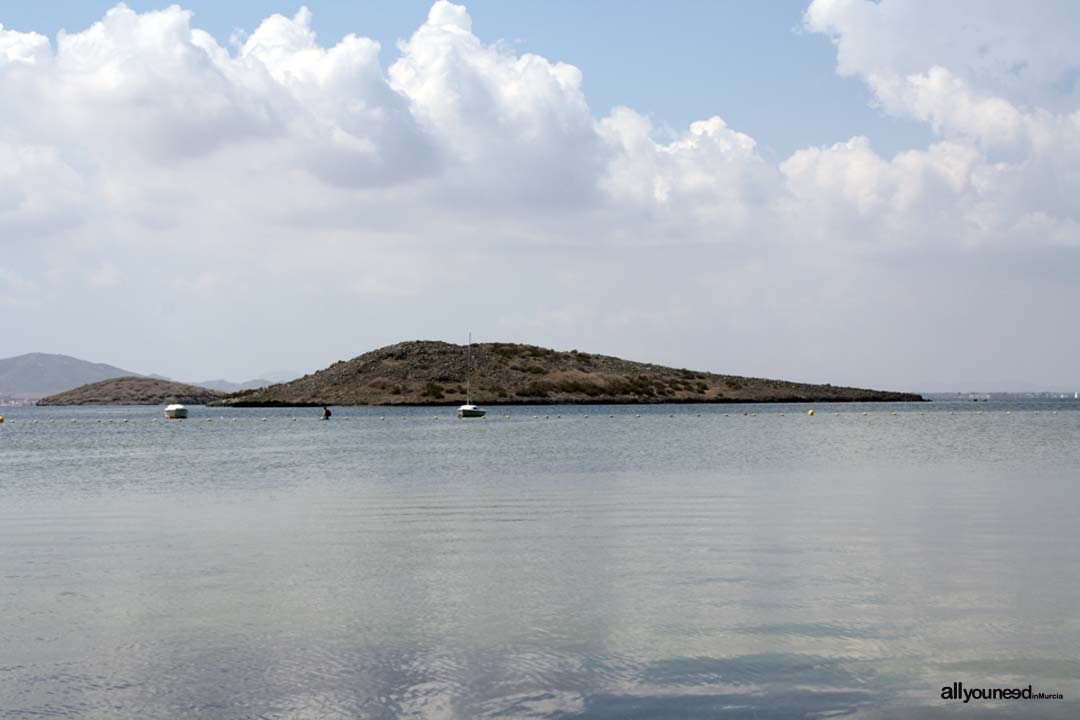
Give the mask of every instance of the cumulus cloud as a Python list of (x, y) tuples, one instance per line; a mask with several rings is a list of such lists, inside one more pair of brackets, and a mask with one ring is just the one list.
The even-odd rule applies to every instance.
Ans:
[(830, 36), (837, 48), (837, 69), (840, 74), (869, 78), (894, 75), (905, 76), (923, 73), (936, 66), (949, 69), (977, 94), (1005, 97), (1019, 104), (1046, 107), (1054, 111), (1074, 110), (1080, 94), (1076, 81), (1080, 52), (1074, 37), (1078, 13), (1077, 5), (1069, 0), (1046, 0), (1035, 6), (1010, 0), (956, 0), (944, 3), (931, 0), (814, 0), (804, 14), (807, 29)]
[(792, 218), (819, 246), (834, 237), (849, 238), (866, 250), (962, 243), (977, 244), (983, 240), (972, 203), (977, 201), (972, 183), (978, 153), (971, 147), (947, 142), (937, 143), (925, 151), (905, 151), (890, 160), (881, 157), (874, 151), (868, 138), (858, 137), (828, 147), (799, 150), (780, 166), (790, 192), (785, 204)]
[[(1080, 50), (1071, 37), (1080, 13), (1073, 2), (1047, 2), (1034, 9), (1010, 2), (944, 3), (849, 0), (815, 0), (804, 14), (807, 29), (829, 35), (837, 48), (838, 72), (864, 79), (885, 113), (926, 123), (944, 140), (926, 153), (903, 153), (890, 161), (869, 156), (866, 144), (853, 156), (849, 143), (812, 151), (799, 151), (785, 165), (792, 180), (811, 164), (818, 169), (858, 156), (855, 165), (870, 180), (856, 205), (863, 213), (883, 183), (900, 178), (901, 192), (912, 196), (928, 173), (953, 179), (936, 198), (954, 197), (945, 210), (967, 221), (953, 232), (968, 243), (1079, 243), (1073, 232), (1080, 218), (1080, 208), (1071, 199), (1080, 194), (1080, 176), (1068, 169), (1080, 161), (1080, 91), (1075, 82), (1080, 66)], [(932, 218), (909, 210), (907, 218), (932, 224)]]
[(2, 23), (0, 23), (0, 60), (4, 65), (27, 64), (35, 64), (48, 56), (49, 50), (48, 40), (45, 36), (32, 32), (20, 32), (5, 29)]
[(433, 5), (425, 23), (400, 47), (401, 57), (390, 67), (389, 76), (394, 88), (407, 98), (413, 114), (435, 141), (449, 164), (443, 179), (446, 189), (458, 201), (479, 196), (496, 197), (498, 206), (516, 208), (521, 204), (568, 205), (594, 202), (595, 178), (606, 162), (606, 146), (601, 142), (581, 88), (582, 74), (578, 68), (531, 54), (516, 55), (497, 44), (485, 44), (471, 32), (471, 19), (464, 7), (440, 0)]
[[(904, 375), (884, 358), (898, 346), (882, 335), (858, 362), (835, 352), (878, 332), (864, 297), (880, 294), (887, 306), (875, 311), (902, 324), (952, 299), (935, 290), (911, 298), (901, 282), (909, 267), (1004, 254), (1026, 258), (1031, 270), (1015, 282), (1030, 283), (1051, 253), (1079, 245), (1080, 121), (1071, 3), (1045, 3), (1038, 14), (984, 4), (815, 0), (805, 14), (806, 29), (829, 36), (837, 48), (837, 71), (868, 84), (881, 111), (929, 125), (938, 137), (932, 145), (882, 157), (864, 136), (799, 150), (777, 164), (762, 157), (754, 138), (715, 115), (675, 132), (659, 132), (647, 113), (622, 106), (599, 118), (588, 105), (580, 68), (476, 36), (466, 8), (438, 0), (415, 32), (388, 53), (375, 41), (352, 33), (327, 46), (315, 34), (308, 9), (269, 17), (229, 46), (194, 26), (191, 13), (177, 6), (140, 14), (120, 3), (88, 28), (54, 38), (0, 27), (0, 247), (7, 307), (35, 308), (9, 323), (27, 352), (58, 336), (79, 338), (94, 358), (176, 374), (157, 357), (102, 353), (123, 339), (87, 336), (84, 312), (126, 312), (130, 327), (158, 327), (163, 335), (194, 334), (190, 357), (169, 355), (193, 376), (256, 374), (265, 369), (251, 354), (273, 355), (267, 366), (303, 369), (404, 337), (453, 335), (465, 323), (499, 338), (605, 350), (683, 365), (811, 379), (881, 384)], [(1044, 302), (1077, 299), (1075, 290), (1059, 285)], [(197, 349), (225, 342), (217, 359)], [(92, 292), (90, 305), (71, 288)]]
[(769, 203), (777, 191), (777, 173), (756, 153), (756, 143), (751, 137), (732, 129), (718, 116), (692, 124), (688, 131), (666, 144), (659, 144), (653, 140), (653, 128), (649, 120), (629, 108), (617, 108), (597, 125), (599, 132), (613, 150), (610, 162), (600, 181), (608, 196), (632, 214), (643, 213), (655, 221), (683, 223), (688, 231), (708, 227), (714, 239), (735, 237), (753, 231), (756, 223), (767, 220)]

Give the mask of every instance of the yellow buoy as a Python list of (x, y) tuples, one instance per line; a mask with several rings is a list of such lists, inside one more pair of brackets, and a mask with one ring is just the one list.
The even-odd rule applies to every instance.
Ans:
[(815, 412), (813, 409), (811, 409), (809, 410), (808, 411), (808, 416), (812, 416), (816, 413)]

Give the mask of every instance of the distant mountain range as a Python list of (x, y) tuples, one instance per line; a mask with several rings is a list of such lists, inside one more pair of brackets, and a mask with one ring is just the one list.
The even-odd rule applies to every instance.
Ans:
[[(107, 364), (90, 362), (66, 355), (43, 353), (31, 353), (13, 357), (0, 359), (0, 398), (19, 400), (35, 400), (89, 384), (121, 377), (149, 377), (165, 381), (172, 379), (158, 375), (144, 375)], [(228, 393), (263, 387), (272, 384), (271, 380), (255, 379), (237, 383), (222, 379), (217, 379), (188, 384)]]
[(223, 379), (217, 379), (191, 383), (194, 385), (226, 393), (230, 393), (261, 388), (274, 384), (270, 379), (255, 379), (242, 382), (233, 382)]
[(0, 360), (0, 396), (21, 399), (34, 399), (71, 389), (78, 386), (118, 377), (138, 375), (130, 371), (106, 364), (89, 362), (65, 355), (38, 353), (30, 353)]

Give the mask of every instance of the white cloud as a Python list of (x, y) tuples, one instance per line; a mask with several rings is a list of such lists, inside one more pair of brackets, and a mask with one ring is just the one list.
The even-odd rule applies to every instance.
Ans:
[(905, 151), (888, 160), (880, 157), (864, 136), (828, 147), (803, 149), (795, 153), (780, 166), (790, 192), (785, 204), (793, 222), (819, 247), (839, 238), (858, 244), (861, 251), (960, 243), (974, 245), (985, 241), (982, 228), (978, 226), (976, 208), (979, 199), (973, 178), (979, 158), (978, 151), (970, 146), (947, 142), (937, 143), (925, 151)]
[(0, 64), (5, 65), (25, 64), (32, 65), (41, 62), (49, 56), (49, 45), (48, 40), (45, 36), (32, 32), (19, 32), (12, 30), (5, 30), (3, 24), (0, 22)]
[(5, 229), (0, 235), (0, 249), (6, 244), (15, 242), (24, 234), (40, 237), (79, 223), (93, 201), (89, 196), (94, 190), (77, 171), (63, 160), (60, 149), (54, 146), (9, 143), (0, 138), (0, 225)]
[[(1066, 79), (1075, 78), (1080, 67), (1080, 48), (1072, 38), (1080, 13), (1075, 3), (1043, 2), (1036, 9), (1011, 2), (943, 3), (847, 0), (815, 0), (805, 14), (807, 29), (830, 35), (837, 47), (839, 73), (863, 78), (886, 113), (927, 123), (944, 141), (925, 153), (903, 153), (889, 163), (868, 156), (864, 147), (854, 166), (874, 178), (863, 187), (861, 211), (883, 182), (910, 197), (930, 197), (919, 190), (928, 177), (953, 178), (932, 194), (941, 221), (913, 207), (903, 211), (906, 236), (954, 237), (969, 245), (1010, 244), (1025, 246), (1044, 244), (1080, 245), (1076, 232), (1080, 210), (1073, 198), (1080, 196), (1080, 175), (1070, 169), (1080, 164), (1080, 89)], [(804, 175), (812, 156), (822, 168), (821, 151), (801, 151), (785, 164), (789, 175)], [(846, 151), (833, 147), (834, 165)], [(894, 227), (897, 217), (885, 217), (884, 227)]]
[(483, 196), (494, 202), (485, 203), (489, 211), (513, 208), (515, 213), (522, 205), (571, 206), (595, 202), (595, 180), (607, 161), (606, 148), (596, 133), (595, 124), (581, 89), (582, 74), (578, 68), (531, 54), (516, 55), (499, 45), (485, 44), (471, 32), (471, 19), (463, 7), (440, 0), (434, 4), (425, 23), (400, 48), (401, 56), (388, 70), (393, 87), (407, 97), (413, 115), (437, 143), (448, 165), (441, 179), (442, 189), (455, 203), (472, 202)]
[(884, 75), (907, 76), (925, 73), (935, 66), (948, 69), (977, 94), (1002, 97), (1021, 105), (1042, 106), (1054, 111), (1074, 109), (1080, 94), (1076, 72), (1080, 65), (1080, 47), (1075, 41), (1075, 29), (1080, 18), (1080, 8), (1070, 0), (1041, 0), (1037, 5), (1007, 0), (951, 0), (945, 3), (932, 0), (813, 0), (805, 14), (807, 29), (829, 35), (837, 48), (837, 69), (840, 74), (871, 78)]
[[(829, 35), (837, 47), (838, 71), (868, 83), (882, 111), (931, 125), (938, 137), (932, 145), (882, 157), (864, 137), (799, 150), (779, 164), (763, 159), (753, 138), (714, 115), (662, 139), (646, 114), (624, 107), (598, 119), (587, 104), (579, 68), (476, 37), (466, 8), (440, 0), (384, 68), (379, 43), (355, 34), (322, 46), (303, 7), (294, 16), (272, 15), (228, 47), (192, 25), (192, 14), (178, 7), (141, 14), (119, 4), (89, 28), (56, 39), (0, 28), (0, 232), (5, 276), (27, 278), (5, 286), (39, 311), (13, 324), (24, 344), (77, 329), (75, 285), (105, 289), (95, 310), (107, 313), (129, 295), (129, 324), (195, 335), (208, 347), (223, 334), (232, 336), (237, 377), (266, 369), (241, 353), (273, 355), (267, 366), (310, 366), (405, 337), (446, 334), (478, 316), (499, 337), (619, 352), (680, 364), (836, 381), (876, 382), (863, 368), (887, 366), (878, 355), (831, 375), (828, 337), (844, 348), (873, 330), (865, 296), (885, 287), (900, 324), (939, 294), (912, 301), (904, 295), (897, 258), (924, 267), (954, 253), (1016, 253), (1040, 269), (1046, 254), (1079, 245), (1080, 96), (1068, 81), (1080, 61), (1067, 30), (1071, 4), (1045, 4), (1041, 15), (947, 4), (816, 0), (806, 13), (806, 28)], [(127, 364), (183, 377), (229, 373), (212, 357), (187, 373), (141, 355)], [(790, 346), (815, 350), (785, 362)], [(1068, 287), (1052, 297), (1077, 297)]]

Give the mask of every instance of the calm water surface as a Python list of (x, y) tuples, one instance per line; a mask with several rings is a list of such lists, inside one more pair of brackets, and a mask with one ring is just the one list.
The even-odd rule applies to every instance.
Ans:
[[(164, 422), (158, 408), (9, 408), (0, 431), (0, 718), (530, 718), (1077, 717), (1080, 707), (1080, 403), (849, 405), (806, 407), (515, 408), (494, 410), (485, 421), (457, 421), (448, 409), (338, 410), (330, 422), (317, 421), (318, 410), (194, 409), (190, 420)], [(1033, 687), (1066, 699), (960, 703), (940, 700), (941, 688), (958, 680), (970, 687)]]

